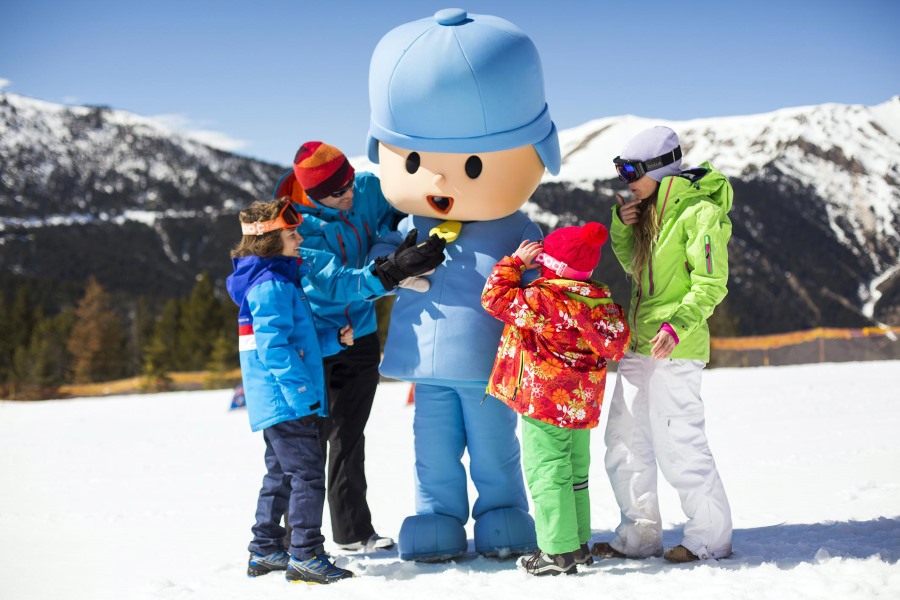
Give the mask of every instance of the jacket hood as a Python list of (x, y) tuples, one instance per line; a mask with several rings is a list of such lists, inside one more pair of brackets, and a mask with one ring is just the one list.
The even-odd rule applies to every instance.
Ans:
[[(672, 185), (668, 195), (684, 198), (688, 198), (696, 196), (707, 196), (727, 212), (732, 208), (733, 194), (733, 189), (728, 179), (708, 162), (704, 162), (698, 167), (682, 171), (678, 176), (673, 176)], [(665, 178), (660, 184), (661, 199), (669, 185), (669, 179)]]
[(578, 324), (579, 328), (583, 330), (593, 329), (591, 311), (599, 305), (613, 303), (608, 287), (604, 284), (596, 281), (583, 281), (564, 279), (550, 279), (538, 278), (532, 285), (552, 290), (553, 294), (561, 294), (575, 301), (574, 303), (565, 303), (569, 308), (569, 314)]
[(572, 298), (592, 306), (596, 304), (596, 300), (610, 297), (608, 287), (604, 284), (594, 281), (582, 281), (566, 279), (561, 279), (539, 278), (533, 282), (532, 286), (538, 286), (549, 287), (559, 291)]
[(300, 273), (298, 269), (298, 258), (282, 256), (264, 258), (258, 256), (232, 258), (234, 273), (226, 279), (226, 288), (230, 296), (238, 306), (242, 306), (247, 293), (260, 278), (264, 276), (286, 280), (299, 285), (300, 279)]

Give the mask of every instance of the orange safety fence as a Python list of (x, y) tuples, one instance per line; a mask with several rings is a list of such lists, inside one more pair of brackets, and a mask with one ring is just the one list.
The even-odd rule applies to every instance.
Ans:
[(728, 350), (732, 351), (749, 350), (766, 350), (799, 344), (818, 340), (833, 339), (849, 339), (879, 336), (886, 336), (893, 339), (900, 333), (900, 327), (891, 327), (885, 328), (870, 327), (859, 329), (817, 328), (809, 330), (762, 336), (734, 337), (717, 337), (711, 338), (711, 349), (716, 350)]
[(738, 367), (779, 365), (874, 360), (900, 360), (900, 327), (869, 327), (860, 329), (818, 328), (809, 330), (762, 336), (723, 338), (712, 338), (710, 366), (723, 367)]

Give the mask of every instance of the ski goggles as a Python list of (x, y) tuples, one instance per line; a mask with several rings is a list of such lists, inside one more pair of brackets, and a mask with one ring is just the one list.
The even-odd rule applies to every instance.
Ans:
[(617, 157), (613, 160), (619, 179), (626, 183), (631, 183), (639, 179), (649, 172), (671, 164), (682, 157), (682, 152), (679, 144), (673, 151), (645, 161), (628, 160)]
[(258, 236), (268, 232), (283, 229), (290, 229), (298, 227), (303, 222), (303, 217), (295, 209), (292, 202), (288, 201), (275, 219), (260, 222), (250, 223), (241, 222), (242, 231), (243, 235), (254, 235)]

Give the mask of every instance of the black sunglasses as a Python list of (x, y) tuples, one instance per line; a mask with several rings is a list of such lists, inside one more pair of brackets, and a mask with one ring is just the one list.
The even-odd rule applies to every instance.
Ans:
[(349, 190), (353, 187), (354, 183), (353, 177), (350, 181), (346, 186), (339, 189), (332, 193), (328, 195), (333, 198), (338, 198), (342, 196)]
[(630, 183), (636, 181), (642, 177), (648, 172), (670, 164), (683, 157), (680, 145), (672, 151), (660, 156), (644, 161), (629, 160), (616, 157), (613, 161), (619, 177), (623, 182)]

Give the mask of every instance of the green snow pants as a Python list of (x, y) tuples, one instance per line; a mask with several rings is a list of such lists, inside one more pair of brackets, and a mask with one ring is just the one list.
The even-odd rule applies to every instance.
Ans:
[(523, 462), (525, 474), (535, 509), (535, 521), (538, 547), (547, 554), (557, 554), (576, 550), (590, 539), (590, 503), (588, 487), (588, 477), (590, 462), (590, 429), (565, 429), (524, 416), (522, 416)]

